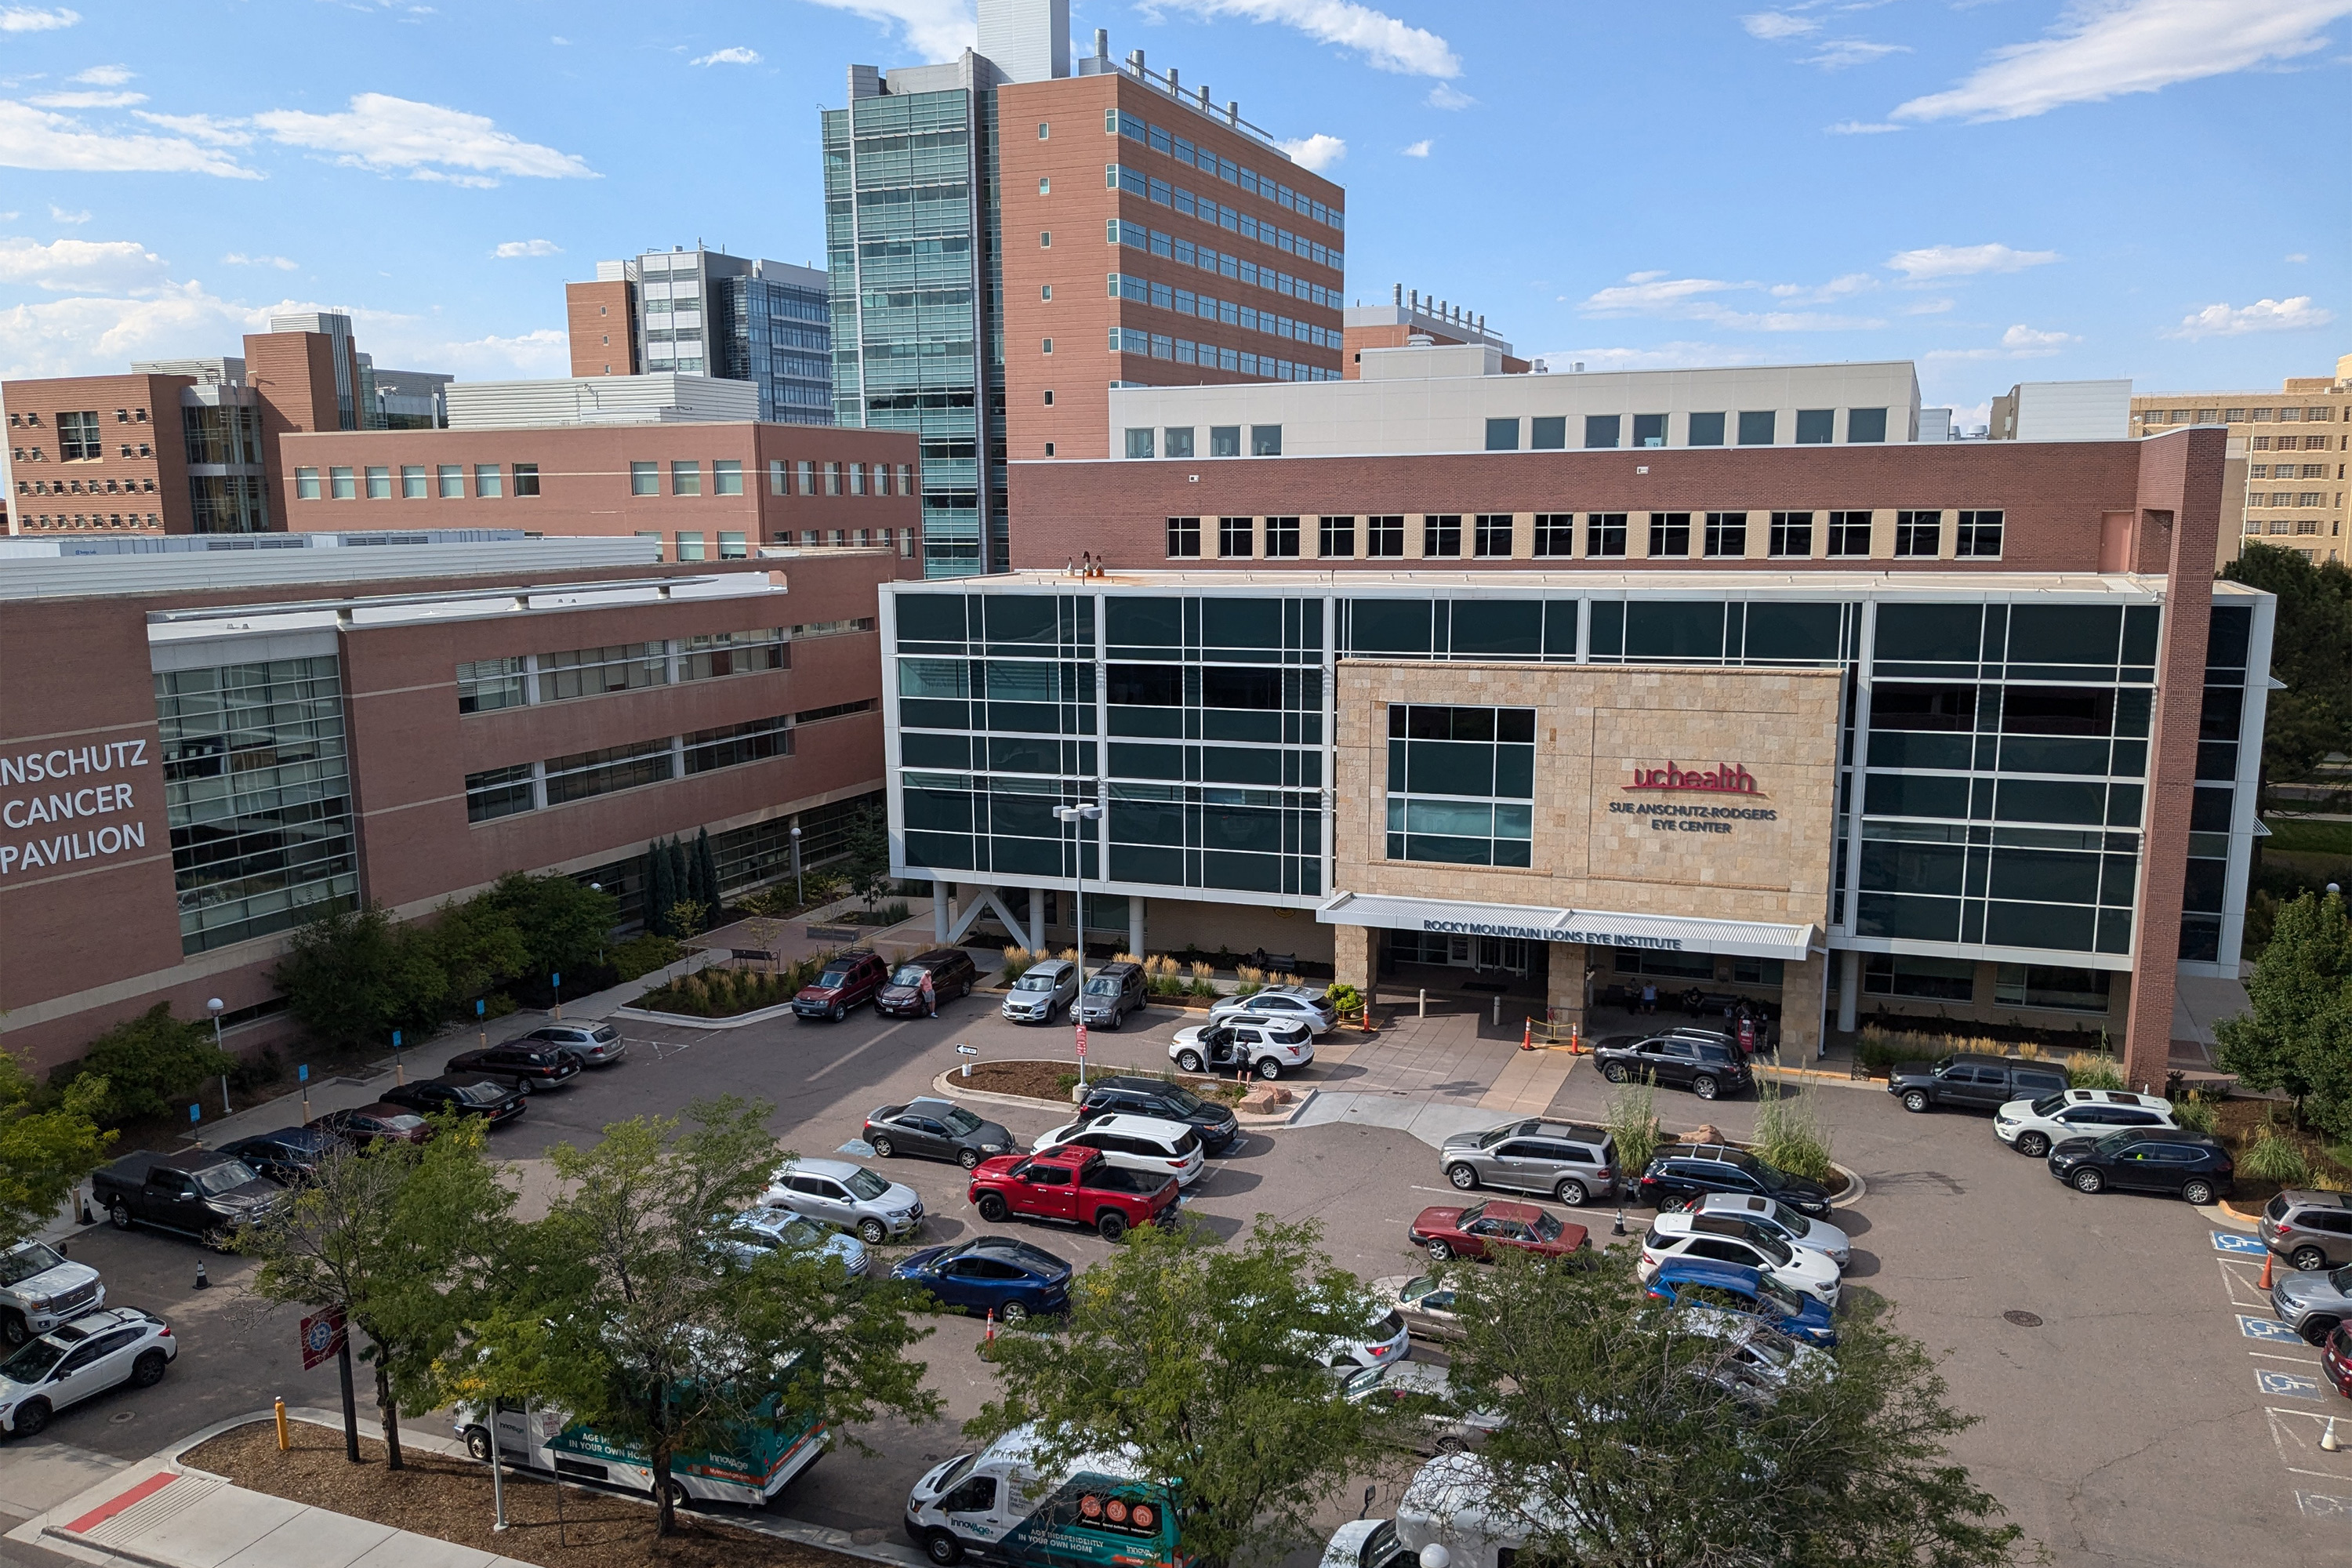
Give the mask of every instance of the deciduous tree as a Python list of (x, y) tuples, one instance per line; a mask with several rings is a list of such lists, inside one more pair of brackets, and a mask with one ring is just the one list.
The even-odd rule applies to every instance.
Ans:
[(0, 1048), (0, 1252), (38, 1233), (56, 1215), (76, 1186), (102, 1163), (115, 1134), (98, 1126), (110, 1089), (106, 1079), (89, 1073), (71, 1081), (51, 1102), (46, 1100), (13, 1054)]
[(208, 1079), (232, 1070), (235, 1062), (215, 1046), (210, 1025), (174, 1019), (169, 1003), (160, 1003), (138, 1016), (115, 1026), (92, 1042), (82, 1059), (81, 1069), (103, 1081), (106, 1094), (97, 1113), (109, 1120), (167, 1114), (175, 1109), (174, 1099), (197, 1091)]

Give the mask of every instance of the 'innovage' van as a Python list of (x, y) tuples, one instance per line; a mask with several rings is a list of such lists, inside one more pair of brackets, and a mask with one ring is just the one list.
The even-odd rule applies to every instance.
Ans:
[(1003, 1436), (978, 1455), (961, 1455), (928, 1471), (912, 1488), (904, 1521), (909, 1536), (941, 1568), (971, 1556), (1022, 1568), (1121, 1568), (1140, 1562), (1181, 1566), (1168, 1484), (1142, 1479), (1130, 1454), (1090, 1454), (1049, 1475), (1036, 1462), (1038, 1445), (1033, 1428), (1023, 1427)]

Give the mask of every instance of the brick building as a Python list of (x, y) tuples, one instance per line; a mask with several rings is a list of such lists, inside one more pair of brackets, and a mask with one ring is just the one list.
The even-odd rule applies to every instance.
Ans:
[(2231, 439), (2231, 456), (2243, 463), (2241, 516), (2242, 538), (2297, 551), (2313, 563), (2346, 561), (2347, 524), (2352, 522), (2352, 481), (2347, 481), (2347, 466), (2352, 464), (2352, 353), (2338, 359), (2334, 376), (2285, 378), (2279, 392), (2162, 393), (2136, 395), (2129, 400), (2134, 434), (2158, 434), (2181, 426), (2226, 427)]
[(1535, 368), (1530, 361), (1513, 355), (1510, 342), (1486, 331), (1485, 316), (1400, 285), (1393, 286), (1390, 304), (1351, 305), (1345, 311), (1342, 378), (1352, 380), (1360, 377), (1363, 350), (1409, 347), (1421, 339), (1432, 345), (1458, 346), (1475, 344), (1496, 350), (1498, 374), (1526, 374)]

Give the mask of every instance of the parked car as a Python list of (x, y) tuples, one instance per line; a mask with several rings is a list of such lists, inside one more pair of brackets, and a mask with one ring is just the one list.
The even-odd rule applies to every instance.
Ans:
[[(980, 979), (977, 967), (968, 953), (961, 947), (942, 947), (920, 952), (900, 963), (876, 995), (875, 1007), (878, 1014), (899, 1016), (919, 1016), (948, 1001), (969, 995)], [(922, 987), (927, 977), (932, 985), (928, 1005)]]
[(1782, 1172), (1747, 1152), (1717, 1144), (1681, 1144), (1663, 1148), (1654, 1154), (1635, 1187), (1641, 1201), (1660, 1208), (1686, 1206), (1709, 1193), (1724, 1193), (1768, 1197), (1791, 1208), (1808, 1218), (1826, 1217), (1832, 1210), (1828, 1190), (1816, 1182)]
[(713, 1244), (729, 1249), (746, 1265), (775, 1252), (814, 1252), (839, 1262), (850, 1276), (865, 1275), (869, 1262), (866, 1246), (858, 1237), (819, 1223), (787, 1208), (756, 1209), (734, 1215), (712, 1238)]
[(1687, 1089), (1704, 1100), (1751, 1087), (1752, 1075), (1745, 1057), (1736, 1044), (1675, 1032), (1644, 1036), (1621, 1035), (1602, 1038), (1594, 1044), (1592, 1054), (1605, 1079), (1615, 1084), (1647, 1077), (1662, 1086)]
[(1778, 1394), (1792, 1376), (1801, 1373), (1826, 1377), (1834, 1375), (1835, 1363), (1826, 1351), (1795, 1341), (1760, 1318), (1694, 1305), (1683, 1313), (1683, 1327), (1717, 1342), (1715, 1374), (1727, 1387), (1750, 1389), (1769, 1398)]
[(1448, 1368), (1425, 1362), (1390, 1361), (1353, 1373), (1342, 1385), (1342, 1396), (1352, 1402), (1407, 1405), (1418, 1411), (1408, 1443), (1415, 1451), (1431, 1454), (1481, 1440), (1502, 1425), (1506, 1417), (1493, 1411), (1462, 1411), (1455, 1402)]
[(1583, 1226), (1568, 1223), (1537, 1205), (1507, 1200), (1489, 1200), (1468, 1205), (1433, 1205), (1424, 1208), (1408, 1228), (1411, 1244), (1425, 1248), (1433, 1260), (1443, 1262), (1454, 1257), (1482, 1259), (1499, 1247), (1528, 1251), (1549, 1258), (1564, 1256), (1588, 1247), (1588, 1232)]
[(1076, 999), (1078, 986), (1077, 965), (1064, 960), (1045, 960), (1029, 966), (1011, 986), (1000, 1011), (1004, 1018), (1018, 1023), (1053, 1024)]
[(1368, 1518), (1349, 1521), (1332, 1533), (1318, 1568), (1415, 1568), (1418, 1554), (1402, 1545), (1391, 1520)]
[(1263, 989), (1252, 994), (1225, 997), (1211, 1006), (1208, 1020), (1213, 1023), (1244, 1016), (1304, 1023), (1318, 1037), (1337, 1026), (1337, 1011), (1321, 994), (1305, 988), (1286, 986)]
[(923, 1203), (912, 1188), (897, 1184), (849, 1161), (828, 1159), (801, 1159), (782, 1165), (759, 1200), (761, 1207), (787, 1210), (836, 1229), (852, 1232), (870, 1247), (910, 1237), (919, 1230), (924, 1215)]
[(1521, 1118), (1482, 1131), (1458, 1132), (1448, 1137), (1440, 1152), (1440, 1165), (1451, 1184), (1459, 1190), (1473, 1191), (1485, 1187), (1539, 1194), (1572, 1207), (1612, 1196), (1617, 1186), (1616, 1149), (1611, 1133), (1605, 1128), (1561, 1121)]
[(528, 1093), (564, 1085), (577, 1077), (583, 1069), (581, 1058), (567, 1048), (531, 1041), (527, 1038), (457, 1054), (447, 1059), (441, 1073), (444, 1078), (495, 1077)]
[(2329, 1335), (2323, 1348), (2321, 1362), (2323, 1370), (2336, 1391), (2347, 1398), (2352, 1398), (2352, 1323), (2342, 1323)]
[(1420, 1275), (1377, 1278), (1368, 1288), (1371, 1296), (1400, 1313), (1412, 1335), (1433, 1340), (1454, 1341), (1463, 1338), (1463, 1328), (1454, 1309), (1456, 1292), (1453, 1284), (1440, 1275)]
[(625, 1055), (626, 1044), (614, 1026), (604, 1023), (558, 1023), (547, 1025), (522, 1037), (522, 1040), (539, 1047), (559, 1048), (577, 1057), (583, 1066), (596, 1068), (614, 1065)]
[(925, 1289), (943, 1305), (977, 1316), (992, 1312), (1006, 1324), (1018, 1324), (1033, 1313), (1061, 1313), (1068, 1309), (1068, 1286), (1075, 1270), (1070, 1263), (1019, 1237), (983, 1233), (956, 1244), (923, 1249), (908, 1256), (891, 1269), (893, 1278)]
[(1837, 1337), (1831, 1310), (1818, 1300), (1801, 1294), (1752, 1268), (1706, 1259), (1669, 1259), (1646, 1282), (1647, 1294), (1678, 1308), (1707, 1307), (1759, 1320), (1798, 1342), (1829, 1350), (1836, 1347)]
[(1153, 1118), (1115, 1115), (1076, 1121), (1041, 1135), (1034, 1146), (1038, 1152), (1063, 1147), (1090, 1147), (1102, 1152), (1110, 1164), (1159, 1176), (1174, 1175), (1181, 1186), (1192, 1184), (1205, 1169), (1205, 1156), (1199, 1135), (1189, 1125)]
[(2226, 1146), (2206, 1134), (2169, 1129), (2113, 1132), (2100, 1138), (2073, 1138), (2054, 1145), (2046, 1158), (2052, 1175), (2087, 1194), (2108, 1188), (2176, 1195), (2201, 1206), (2231, 1193), (2235, 1165)]
[(118, 1230), (138, 1224), (189, 1234), (220, 1246), (238, 1226), (265, 1218), (286, 1202), (286, 1192), (236, 1158), (222, 1152), (199, 1149), (173, 1154), (139, 1152), (125, 1156), (93, 1173), (92, 1196)]
[(1089, 1027), (1118, 1031), (1128, 1016), (1144, 1010), (1148, 1004), (1147, 980), (1142, 965), (1125, 960), (1108, 963), (1087, 979), (1077, 1005), (1078, 1018)]
[(1752, 1222), (1731, 1216), (1679, 1212), (1660, 1214), (1643, 1237), (1636, 1275), (1644, 1281), (1667, 1261), (1677, 1258), (1708, 1259), (1756, 1268), (1773, 1279), (1817, 1300), (1833, 1310), (1839, 1305), (1842, 1293), (1838, 1266), (1822, 1253), (1792, 1247)]
[(2064, 1070), (2021, 1058), (1964, 1053), (1948, 1056), (1933, 1063), (1907, 1062), (1897, 1064), (1890, 1070), (1887, 1091), (1915, 1114), (1943, 1107), (1996, 1110), (2019, 1099), (2034, 1100), (2066, 1091), (2070, 1084)]
[(2097, 1137), (2121, 1129), (2176, 1126), (2171, 1103), (2159, 1097), (2118, 1090), (2069, 1089), (2035, 1099), (2013, 1100), (1999, 1108), (1992, 1125), (1996, 1136), (2024, 1156), (2044, 1158), (2053, 1143), (2072, 1137)]
[(305, 1126), (290, 1126), (223, 1144), (220, 1152), (241, 1160), (259, 1173), (282, 1185), (292, 1186), (312, 1179), (320, 1161), (341, 1142), (337, 1135), (321, 1129)]
[(1170, 1058), (1181, 1071), (1223, 1074), (1244, 1068), (1260, 1079), (1271, 1081), (1312, 1061), (1314, 1053), (1313, 1035), (1305, 1023), (1242, 1016), (1179, 1029), (1169, 1048)]
[(421, 1116), (401, 1105), (380, 1100), (363, 1106), (327, 1112), (304, 1124), (310, 1129), (326, 1133), (363, 1150), (378, 1142), (425, 1143), (433, 1136), (433, 1127)]
[(1162, 1179), (1111, 1166), (1098, 1150), (1064, 1149), (1030, 1155), (1001, 1155), (983, 1162), (972, 1173), (967, 1195), (983, 1220), (998, 1225), (1013, 1216), (1050, 1220), (1093, 1228), (1108, 1241), (1118, 1241), (1134, 1226), (1161, 1223), (1176, 1212), (1180, 1189), (1172, 1175)]
[(989, 1157), (1016, 1152), (1018, 1144), (1008, 1129), (943, 1099), (923, 1098), (904, 1104), (881, 1107), (866, 1118), (862, 1136), (880, 1158), (906, 1155), (954, 1161), (969, 1171)]
[(824, 1017), (838, 1023), (850, 1010), (873, 1001), (888, 979), (888, 970), (882, 959), (871, 952), (853, 951), (835, 955), (825, 964), (816, 979), (797, 992), (790, 1004), (797, 1020)]
[(2264, 1207), (2258, 1221), (2258, 1233), (2270, 1251), (2286, 1259), (2297, 1270), (2311, 1270), (2352, 1265), (2352, 1194), (2291, 1188), (2276, 1194)]
[(1776, 1199), (1747, 1194), (1718, 1192), (1701, 1194), (1689, 1205), (1687, 1212), (1709, 1215), (1730, 1215), (1769, 1230), (1791, 1247), (1805, 1248), (1825, 1255), (1843, 1270), (1852, 1260), (1851, 1244), (1846, 1233), (1824, 1220), (1811, 1218)]
[(179, 1347), (164, 1321), (141, 1310), (117, 1307), (94, 1310), (27, 1342), (0, 1364), (0, 1430), (26, 1437), (44, 1430), (54, 1414), (121, 1384), (145, 1389), (160, 1382)]
[(98, 1270), (72, 1260), (44, 1241), (27, 1240), (0, 1252), (0, 1343), (12, 1348), (104, 1305), (105, 1289)]
[(2329, 1270), (2291, 1270), (2277, 1277), (2270, 1292), (2275, 1316), (2313, 1345), (2326, 1345), (2342, 1324), (2352, 1320), (2352, 1266)]
[(1183, 1122), (1198, 1131), (1209, 1154), (1217, 1156), (1239, 1139), (1238, 1121), (1229, 1107), (1210, 1102), (1180, 1085), (1157, 1079), (1129, 1076), (1113, 1076), (1093, 1079), (1078, 1110), (1081, 1120), (1114, 1114), (1132, 1114)]
[(443, 1077), (394, 1088), (383, 1093), (382, 1102), (426, 1115), (446, 1110), (481, 1118), (493, 1128), (520, 1117), (525, 1110), (528, 1097), (520, 1090), (490, 1079), (460, 1079)]
[(1410, 1332), (1401, 1314), (1384, 1303), (1370, 1301), (1363, 1327), (1356, 1332), (1316, 1342), (1306, 1330), (1297, 1331), (1297, 1338), (1314, 1358), (1327, 1367), (1349, 1370), (1391, 1364), (1407, 1360), (1411, 1354)]

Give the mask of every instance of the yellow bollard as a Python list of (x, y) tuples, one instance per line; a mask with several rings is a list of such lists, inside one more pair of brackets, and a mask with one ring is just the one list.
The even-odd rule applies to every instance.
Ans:
[(290, 1450), (290, 1438), (285, 1402), (281, 1395), (274, 1401), (274, 1411), (278, 1446), (279, 1452), (284, 1453)]

